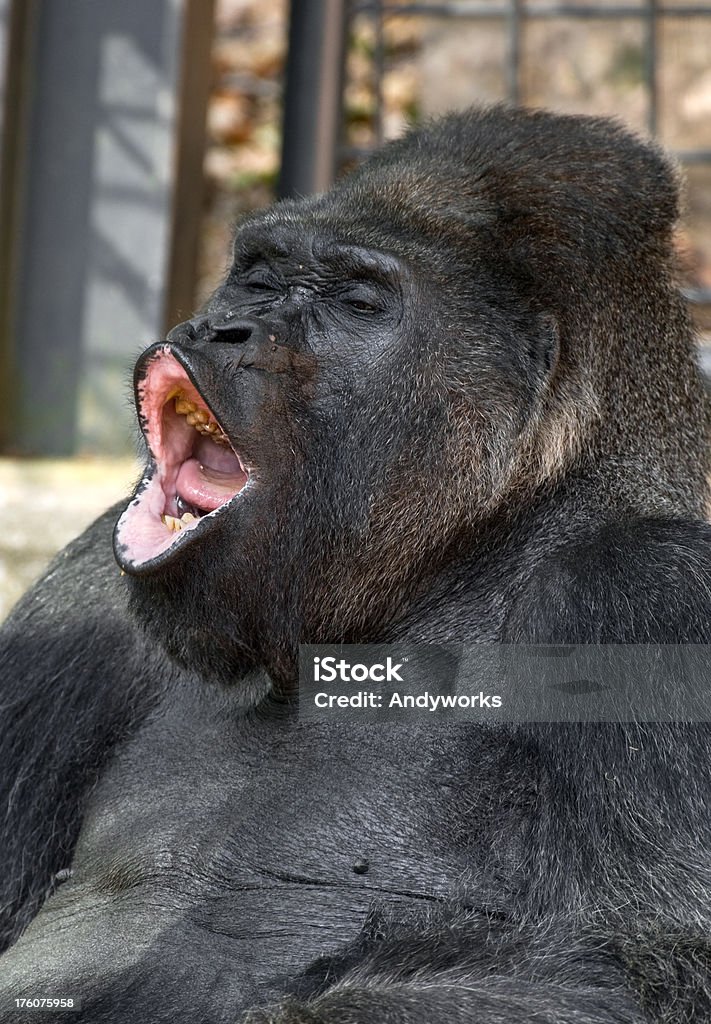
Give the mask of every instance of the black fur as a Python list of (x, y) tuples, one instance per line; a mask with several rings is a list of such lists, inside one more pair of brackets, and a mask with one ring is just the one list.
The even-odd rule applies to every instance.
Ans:
[(711, 735), (705, 725), (357, 726), (298, 724), (292, 702), (299, 642), (709, 643), (711, 639), (711, 530), (703, 520), (708, 497), (707, 421), (688, 318), (676, 288), (672, 238), (679, 190), (663, 155), (607, 122), (496, 108), (446, 118), (391, 144), (325, 196), (280, 204), (244, 224), (237, 236), (234, 267), (203, 315), (172, 333), (171, 343), (240, 453), (260, 471), (254, 492), (151, 571), (132, 565), (119, 536), (116, 553), (129, 572), (121, 578), (110, 554), (111, 512), (61, 555), (2, 631), (2, 935), (8, 944), (34, 919), (0, 961), (0, 1022), (15, 1020), (13, 998), (35, 995), (82, 997), (82, 1020), (275, 1024), (464, 1024), (700, 1022), (711, 1019)]

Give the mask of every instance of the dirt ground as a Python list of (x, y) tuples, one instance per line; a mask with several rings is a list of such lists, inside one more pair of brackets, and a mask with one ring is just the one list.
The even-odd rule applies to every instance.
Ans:
[(139, 470), (133, 459), (82, 458), (63, 460), (20, 460), (0, 458), (0, 501), (3, 513), (3, 528), (0, 534), (0, 621), (4, 618), (18, 598), (41, 573), (53, 555), (81, 531), (106, 508), (129, 493), (138, 476)]

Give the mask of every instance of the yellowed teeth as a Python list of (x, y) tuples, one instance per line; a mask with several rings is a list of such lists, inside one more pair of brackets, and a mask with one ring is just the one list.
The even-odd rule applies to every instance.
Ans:
[(179, 532), (186, 525), (197, 520), (196, 516), (189, 512), (185, 512), (181, 518), (177, 518), (167, 514), (162, 515), (161, 519), (164, 525), (172, 532)]
[(174, 397), (174, 403), (175, 411), (186, 418), (188, 424), (204, 435), (210, 436), (212, 440), (221, 445), (229, 446), (229, 440), (218, 425), (210, 416), (208, 411), (198, 406), (186, 398), (183, 392), (179, 392), (175, 395), (169, 395), (169, 399)]

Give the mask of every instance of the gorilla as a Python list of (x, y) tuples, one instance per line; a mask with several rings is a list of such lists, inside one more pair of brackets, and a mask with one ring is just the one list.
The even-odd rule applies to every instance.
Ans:
[(72, 999), (79, 1019), (96, 1024), (372, 1024), (545, 1024), (630, 1024), (711, 1021), (711, 734), (702, 722), (381, 723), (300, 720), (297, 709), (300, 644), (708, 644), (711, 640), (711, 528), (704, 522), (709, 466), (707, 413), (687, 310), (679, 294), (672, 233), (678, 210), (678, 174), (659, 150), (605, 120), (497, 107), (446, 116), (389, 144), (323, 195), (280, 202), (239, 226), (229, 275), (205, 308), (139, 357), (135, 373), (136, 412), (146, 444), (146, 470), (129, 502), (108, 512), (59, 555), (2, 629), (0, 1022), (26, 1019), (21, 999)]

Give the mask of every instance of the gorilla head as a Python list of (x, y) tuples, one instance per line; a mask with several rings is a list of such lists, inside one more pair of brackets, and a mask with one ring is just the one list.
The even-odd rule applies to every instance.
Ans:
[[(233, 267), (204, 312), (143, 353), (136, 370), (137, 409), (150, 451), (150, 467), (115, 531), (116, 557), (131, 579), (133, 606), (144, 623), (181, 661), (226, 681), (262, 665), (279, 682), (292, 678), (298, 642), (370, 642), (408, 635), (411, 611), (452, 565), (475, 565), (492, 540), (532, 530), (537, 509), (556, 501), (562, 529), (571, 516), (593, 523), (625, 511), (700, 513), (706, 468), (701, 394), (689, 355), (690, 331), (672, 279), (671, 229), (676, 215), (676, 177), (660, 153), (607, 122), (498, 108), (452, 116), (392, 143), (325, 195), (280, 203), (247, 221), (237, 234)], [(563, 495), (577, 494), (566, 514)], [(438, 635), (458, 633), (454, 622)]]

